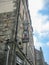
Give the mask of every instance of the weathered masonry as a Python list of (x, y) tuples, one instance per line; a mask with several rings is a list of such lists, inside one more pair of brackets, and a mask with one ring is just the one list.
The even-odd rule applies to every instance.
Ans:
[[(0, 61), (1, 65), (34, 65), (35, 64), (34, 55), (34, 46), (33, 37), (33, 33), (32, 35), (33, 29), (31, 24), (31, 20), (28, 7), (28, 0), (17, 0), (13, 1), (12, 5), (13, 3), (16, 4), (12, 7), (16, 8), (12, 11), (1, 13), (0, 14)], [(4, 63), (2, 63), (3, 60)]]

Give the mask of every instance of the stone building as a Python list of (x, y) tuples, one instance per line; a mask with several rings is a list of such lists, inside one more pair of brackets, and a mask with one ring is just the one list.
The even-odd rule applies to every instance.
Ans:
[[(14, 0), (12, 4), (15, 4), (13, 7), (14, 10), (2, 13), (0, 13), (0, 52), (4, 52), (6, 47), (7, 50), (7, 45), (6, 44), (7, 40), (11, 40), (9, 41), (15, 40), (13, 41), (17, 40), (16, 44), (18, 44), (18, 48), (15, 48), (15, 46), (14, 48), (15, 44), (10, 45), (12, 44), (10, 43), (8, 46), (8, 52), (6, 49), (7, 53), (6, 51), (6, 58), (7, 56), (8, 55), (12, 53), (14, 55), (15, 52), (11, 50), (13, 50), (13, 48), (17, 49), (16, 50), (16, 54), (18, 54), (16, 56), (16, 60), (17, 60), (16, 64), (21, 65), (22, 65), (23, 62), (24, 64), (26, 63), (26, 62), (24, 63), (24, 58), (23, 59), (23, 60), (20, 58), (24, 57), (25, 57), (27, 58), (31, 65), (35, 65), (34, 52), (34, 46), (33, 37), (33, 33), (32, 35), (33, 29), (31, 24), (31, 20), (28, 7), (28, 0)], [(7, 65), (8, 65), (12, 65), (13, 62), (16, 62), (10, 58), (14, 58), (10, 56), (12, 55), (10, 55), (6, 62)], [(30, 65), (30, 64), (28, 64), (28, 62), (27, 63), (28, 65), (29, 65)], [(13, 47), (12, 49), (12, 45), (13, 45)], [(17, 50), (21, 49), (20, 50), (20, 51)], [(21, 50), (22, 52), (23, 53), (20, 52)], [(11, 64), (10, 64), (10, 60), (11, 62)], [(6, 5), (8, 5), (7, 3)], [(24, 56), (23, 55), (24, 53)], [(5, 62), (5, 59), (4, 60)], [(26, 58), (25, 60), (26, 61)]]
[(48, 65), (47, 61), (46, 63), (45, 61), (45, 65)]
[(44, 65), (45, 63), (43, 62), (45, 62), (42, 50), (42, 48), (40, 48), (40, 50), (35, 49), (35, 65)]

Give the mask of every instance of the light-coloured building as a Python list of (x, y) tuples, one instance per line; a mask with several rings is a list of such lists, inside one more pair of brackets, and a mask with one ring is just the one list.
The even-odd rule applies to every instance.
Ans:
[[(31, 23), (30, 13), (29, 13), (29, 9), (28, 9), (28, 0), (21, 0), (21, 1), (20, 0), (14, 0), (13, 3), (14, 4), (15, 1), (15, 5), (14, 5), (14, 8), (13, 7), (11, 8), (12, 9), (12, 11), (11, 10), (4, 13), (0, 13), (0, 47), (1, 49), (0, 50), (4, 51), (5, 47), (6, 40), (14, 40), (17, 39), (17, 43), (19, 45), (19, 48), (21, 49), (22, 52), (25, 54), (26, 57), (32, 65), (35, 65), (35, 59), (34, 59), (34, 42), (33, 42), (33, 34), (32, 33), (33, 33), (33, 28), (32, 28), (32, 25), (31, 25), (32, 23)], [(19, 53), (18, 56), (16, 58), (20, 60), (20, 58), (18, 56), (22, 56)], [(16, 48), (16, 52), (20, 53), (17, 51), (17, 48)], [(6, 9), (4, 9), (4, 12)], [(6, 4), (6, 5), (8, 5)], [(18, 30), (16, 31), (16, 30)], [(23, 62), (23, 61), (21, 60)], [(27, 63), (27, 64), (29, 64)], [(20, 1), (20, 2), (19, 1)], [(13, 6), (13, 5), (12, 5)], [(13, 8), (13, 9), (12, 8)], [(15, 8), (15, 9), (14, 8)], [(13, 9), (14, 9), (14, 10)], [(11, 46), (11, 45), (10, 46)], [(10, 60), (10, 59), (9, 59)], [(25, 63), (24, 63), (25, 64)], [(9, 64), (10, 65), (10, 64)], [(12, 65), (12, 64), (11, 65)]]

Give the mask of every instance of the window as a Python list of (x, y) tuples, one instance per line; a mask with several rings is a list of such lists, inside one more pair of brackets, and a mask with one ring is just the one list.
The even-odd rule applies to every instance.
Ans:
[(19, 45), (21, 45), (21, 42), (19, 42)]

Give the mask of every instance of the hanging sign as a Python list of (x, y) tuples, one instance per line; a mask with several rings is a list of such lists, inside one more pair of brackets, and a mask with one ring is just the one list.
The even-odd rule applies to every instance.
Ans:
[(25, 43), (29, 42), (29, 35), (28, 24), (26, 23), (24, 24), (23, 25), (23, 33), (22, 38), (22, 42)]

